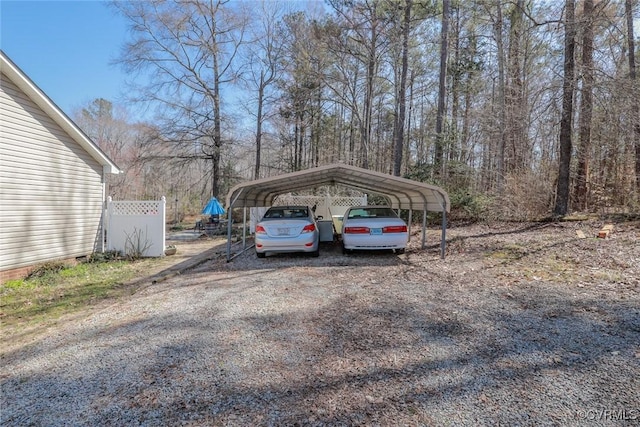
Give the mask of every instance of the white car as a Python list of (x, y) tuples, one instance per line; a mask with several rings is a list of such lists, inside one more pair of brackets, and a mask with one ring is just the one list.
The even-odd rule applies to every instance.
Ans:
[(404, 253), (408, 239), (408, 233), (407, 224), (388, 206), (360, 206), (349, 208), (344, 215), (342, 227), (343, 254), (353, 250), (381, 250), (390, 249), (397, 253)]
[(275, 206), (268, 209), (261, 220), (255, 226), (255, 250), (258, 258), (264, 258), (267, 253), (300, 252), (306, 252), (315, 257), (319, 256), (319, 230), (316, 223), (313, 210), (307, 206)]

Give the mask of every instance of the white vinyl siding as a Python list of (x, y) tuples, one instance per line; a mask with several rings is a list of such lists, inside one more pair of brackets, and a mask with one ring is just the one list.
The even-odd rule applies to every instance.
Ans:
[(0, 270), (9, 270), (51, 260), (87, 255), (99, 248), (100, 224), (103, 211), (104, 189), (102, 181), (103, 167), (2, 73), (0, 96)]

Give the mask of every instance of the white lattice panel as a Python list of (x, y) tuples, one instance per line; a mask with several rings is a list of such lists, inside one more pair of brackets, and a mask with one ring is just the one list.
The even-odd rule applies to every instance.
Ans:
[(346, 207), (366, 205), (367, 201), (366, 195), (365, 197), (336, 197), (331, 199), (331, 206), (342, 206)]
[(283, 195), (278, 195), (274, 200), (273, 205), (306, 205), (311, 206), (316, 205), (349, 207), (366, 205), (367, 201), (367, 196), (357, 197), (353, 196), (349, 197), (339, 196), (296, 196), (288, 194)]
[(275, 206), (296, 205), (311, 206), (319, 204), (324, 202), (325, 197), (319, 196), (304, 196), (282, 195), (278, 195), (274, 200), (273, 205)]
[(159, 215), (161, 210), (161, 205), (165, 202), (159, 201), (115, 201), (110, 203), (112, 209), (111, 214), (115, 216), (144, 215)]

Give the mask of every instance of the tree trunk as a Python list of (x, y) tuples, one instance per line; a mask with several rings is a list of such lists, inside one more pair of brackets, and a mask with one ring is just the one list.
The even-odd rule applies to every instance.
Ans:
[(507, 68), (507, 74), (505, 102), (505, 114), (506, 118), (505, 127), (506, 137), (504, 142), (508, 142), (507, 153), (505, 153), (505, 173), (520, 171), (524, 169), (527, 148), (525, 127), (526, 123), (526, 100), (524, 94), (523, 72), (522, 61), (523, 49), (522, 44), (523, 40), (523, 28), (524, 0), (517, 0), (516, 4), (512, 6), (512, 10), (510, 14), (510, 31)]
[(497, 14), (495, 26), (496, 43), (497, 47), (498, 75), (498, 128), (499, 134), (497, 159), (496, 182), (498, 193), (502, 194), (505, 172), (505, 157), (506, 135), (506, 116), (505, 93), (505, 57), (503, 37), (503, 23), (502, 6), (500, 0), (496, 0), (497, 8)]
[(448, 33), (450, 0), (443, 0), (443, 10), (441, 30), (440, 70), (439, 73), (439, 89), (436, 122), (436, 130), (435, 157), (434, 162), (436, 171), (442, 168), (442, 176), (444, 179), (444, 143), (443, 126), (445, 110), (446, 88), (448, 48)]
[(212, 157), (212, 193), (213, 197), (219, 197), (220, 166), (220, 160), (222, 145), (221, 120), (220, 93), (220, 80), (218, 60), (218, 51), (215, 39), (214, 37), (213, 60), (214, 84), (213, 106), (214, 126), (214, 151)]
[(408, 68), (408, 43), (410, 28), (412, 0), (405, 0), (405, 6), (403, 23), (402, 28), (402, 59), (400, 84), (399, 93), (399, 108), (398, 117), (396, 123), (396, 127), (394, 147), (394, 159), (393, 176), (400, 176), (402, 163), (404, 140), (404, 132), (406, 113), (406, 91)]
[(565, 0), (565, 44), (562, 113), (560, 125), (560, 140), (559, 173), (557, 182), (554, 215), (563, 216), (568, 212), (570, 180), (570, 164), (572, 149), (572, 124), (573, 106), (575, 63), (574, 57), (575, 45), (575, 0)]
[[(461, 161), (469, 166), (473, 166), (472, 149), (469, 145), (471, 121), (472, 100), (473, 96), (472, 89), (472, 84), (475, 72), (469, 69), (466, 74), (464, 88), (464, 112), (462, 120), (461, 151)], [(470, 38), (469, 50), (470, 48), (470, 57), (475, 61), (477, 50), (477, 39), (474, 32)]]
[(453, 54), (452, 63), (455, 64), (456, 70), (452, 75), (450, 92), (451, 94), (451, 107), (450, 111), (451, 121), (451, 130), (454, 137), (448, 155), (449, 161), (460, 161), (460, 147), (458, 127), (460, 103), (460, 92), (461, 80), (463, 75), (460, 54), (460, 5), (454, 5), (454, 12), (452, 12), (454, 17), (452, 38)]
[(300, 136), (301, 130), (300, 132), (301, 124), (300, 113), (296, 111), (295, 116), (294, 139), (294, 152), (293, 161), (291, 166), (291, 170), (294, 171), (298, 170), (299, 160), (300, 155), (301, 157), (301, 151), (300, 142), (301, 138)]
[[(372, 6), (373, 10), (371, 14), (372, 18), (369, 45), (367, 51), (366, 89), (363, 108), (364, 112), (364, 120), (361, 138), (363, 147), (371, 147), (371, 140), (374, 94), (374, 79), (376, 74), (377, 64), (377, 51), (378, 35), (377, 20), (375, 20), (377, 3), (373, 1)], [(368, 168), (368, 159), (364, 163)], [(368, 149), (365, 149), (365, 153), (368, 153)]]
[(262, 126), (262, 115), (264, 99), (264, 72), (261, 72), (259, 85), (258, 92), (258, 101), (256, 131), (256, 138), (255, 142), (256, 146), (256, 155), (255, 162), (254, 179), (260, 179), (261, 153), (261, 148)]
[(412, 125), (412, 121), (414, 98), (414, 76), (412, 71), (409, 78), (409, 103), (408, 101), (409, 108), (407, 122), (407, 128), (408, 132), (407, 137), (407, 141), (403, 148), (405, 153), (403, 157), (405, 158), (405, 167), (404, 169), (405, 175), (409, 172), (411, 153), (410, 147), (412, 136), (411, 131)]
[(628, 59), (630, 72), (631, 88), (632, 115), (633, 127), (633, 138), (635, 146), (635, 170), (636, 192), (640, 194), (640, 98), (640, 90), (638, 89), (635, 59), (634, 30), (633, 23), (633, 17), (632, 0), (625, 0), (625, 9), (627, 22), (628, 42)]
[(591, 130), (593, 107), (593, 87), (594, 81), (593, 58), (593, 0), (584, 0), (584, 8), (583, 19), (584, 23), (583, 32), (582, 65), (582, 91), (579, 124), (579, 146), (577, 155), (578, 159), (577, 173), (574, 192), (575, 196), (576, 209), (581, 210), (586, 210), (587, 206), (589, 174), (589, 167), (591, 151)]
[[(313, 145), (313, 152), (312, 167), (319, 167), (320, 155), (320, 148), (322, 129), (322, 85), (319, 85), (316, 91), (315, 103), (314, 110), (314, 115), (311, 140)], [(324, 152), (327, 153), (329, 147), (325, 147)]]

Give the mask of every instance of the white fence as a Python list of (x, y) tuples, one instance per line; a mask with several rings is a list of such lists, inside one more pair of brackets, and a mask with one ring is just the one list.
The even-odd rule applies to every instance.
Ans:
[(113, 201), (109, 196), (107, 206), (107, 226), (106, 230), (107, 250), (112, 251), (117, 251), (125, 255), (135, 255), (147, 257), (157, 257), (164, 256), (166, 235), (165, 227), (166, 207), (166, 201), (165, 197), (158, 201)]

